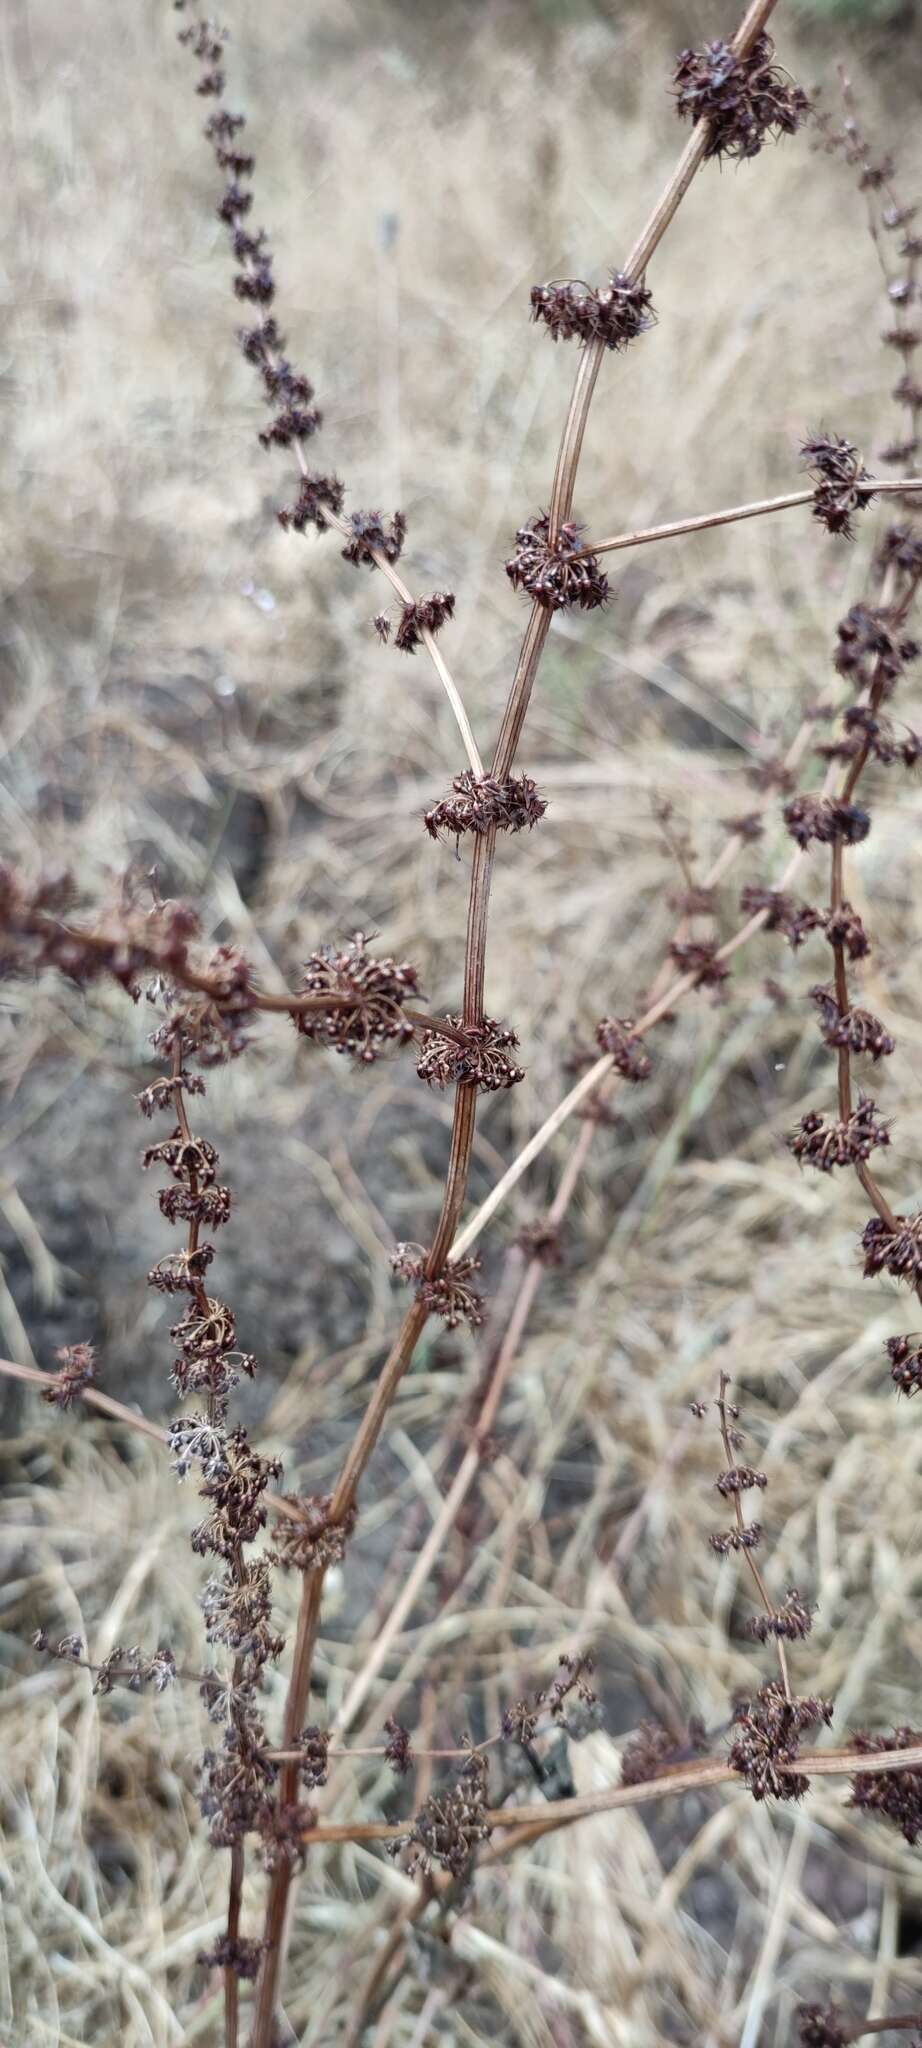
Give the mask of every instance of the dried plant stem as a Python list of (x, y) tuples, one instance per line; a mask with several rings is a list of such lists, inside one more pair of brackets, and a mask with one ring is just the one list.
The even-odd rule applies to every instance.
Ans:
[[(730, 1763), (710, 1759), (667, 1767), (656, 1778), (532, 1806), (512, 1806), (485, 1810), (484, 1821), (495, 1830), (527, 1829), (533, 1838), (595, 1815), (673, 1795), (744, 1781)], [(869, 1752), (847, 1749), (802, 1753), (790, 1763), (779, 1763), (776, 1768), (793, 1777), (850, 1776), (869, 1770)], [(407, 1834), (406, 1823), (358, 1820), (317, 1824), (303, 1831), (304, 1842), (395, 1841)], [(922, 1744), (914, 1747), (873, 1752), (873, 1772), (893, 1773), (922, 1768)], [(491, 1860), (489, 1849), (482, 1856), (484, 1862)]]
[[(338, 1520), (354, 1505), (357, 1488), (379, 1435), (387, 1409), (410, 1362), (429, 1312), (418, 1302), (409, 1311), (384, 1366), (334, 1493), (331, 1514)], [(463, 1024), (469, 1028), (482, 1022), (488, 914), (496, 834), (494, 827), (476, 838), (472, 860), (465, 954)], [(476, 1088), (462, 1082), (456, 1089), (449, 1166), (444, 1197), (427, 1268), (430, 1275), (440, 1270), (455, 1236), (466, 1189), (476, 1118)], [(509, 777), (535, 679), (550, 625), (550, 612), (533, 603), (490, 770), (499, 781)], [(569, 516), (584, 431), (602, 353), (596, 344), (583, 350), (557, 459), (550, 514), (551, 534)], [(252, 2048), (270, 2048), (292, 1872), (282, 1866), (271, 1879), (264, 1933), (266, 1951), (258, 1979)], [(666, 188), (628, 260), (627, 270), (635, 277), (644, 271), (704, 158), (708, 135), (707, 123), (700, 123), (693, 133)], [(319, 1570), (304, 1583), (285, 1717), (286, 1746), (300, 1723), (291, 1702), (303, 1712), (309, 1696), (311, 1662), (319, 1615), (323, 1575)], [(776, 0), (753, 0), (733, 42), (737, 55), (748, 52), (771, 13)], [(289, 1775), (296, 1767), (284, 1766), (279, 1789), (280, 1801), (290, 1796)]]
[[(597, 556), (602, 554), (701, 531), (809, 504), (814, 500), (814, 492), (812, 488), (721, 510), (597, 540), (589, 540), (576, 552), (575, 559), (591, 554)], [(856, 493), (866, 500), (889, 493), (912, 493), (922, 491), (922, 479), (907, 478), (900, 480), (874, 480), (856, 486)]]

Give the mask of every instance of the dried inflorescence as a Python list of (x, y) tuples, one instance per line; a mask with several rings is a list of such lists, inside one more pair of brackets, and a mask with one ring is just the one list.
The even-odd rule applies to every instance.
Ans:
[(751, 1616), (747, 1624), (749, 1632), (755, 1639), (763, 1643), (771, 1639), (804, 1640), (812, 1630), (814, 1608), (804, 1601), (797, 1587), (790, 1587), (781, 1606), (767, 1614)]
[(516, 533), (515, 551), (504, 566), (514, 589), (525, 591), (537, 605), (552, 612), (573, 606), (586, 610), (597, 608), (607, 602), (609, 594), (608, 580), (595, 555), (581, 550), (581, 528), (572, 521), (562, 524), (552, 542), (548, 514), (541, 514), (521, 526)]
[(641, 1723), (622, 1751), (620, 1783), (626, 1786), (649, 1782), (655, 1779), (670, 1765), (691, 1756), (702, 1754), (706, 1748), (706, 1737), (703, 1725), (696, 1717), (690, 1721), (686, 1741), (679, 1741), (674, 1734), (655, 1721), (646, 1720)]
[(757, 156), (767, 139), (795, 133), (809, 112), (809, 99), (774, 63), (774, 46), (770, 37), (762, 32), (747, 55), (738, 57), (730, 43), (715, 39), (700, 51), (684, 50), (677, 60), (675, 75), (677, 113), (696, 124), (703, 119), (709, 123), (705, 157), (741, 161)]
[(843, 2017), (838, 2008), (831, 2004), (825, 2007), (803, 2004), (798, 2009), (798, 2048), (845, 2048), (850, 2039)]
[(199, 1951), (196, 1959), (200, 1966), (210, 1969), (231, 1970), (240, 1981), (255, 1981), (263, 1957), (266, 1952), (266, 1943), (261, 1940), (226, 1935), (221, 1937), (207, 1950)]
[(391, 1266), (397, 1276), (415, 1287), (416, 1299), (432, 1313), (441, 1317), (450, 1329), (464, 1322), (475, 1328), (482, 1325), (484, 1318), (484, 1300), (471, 1284), (482, 1263), (478, 1254), (462, 1257), (446, 1264), (433, 1276), (426, 1271), (429, 1255), (424, 1247), (410, 1243), (399, 1243), (391, 1256)]
[(910, 1396), (922, 1389), (922, 1337), (903, 1335), (887, 1340), (886, 1349), (891, 1365), (891, 1377), (898, 1391)]
[(720, 1473), (715, 1482), (716, 1490), (725, 1498), (729, 1499), (753, 1488), (764, 1491), (768, 1484), (766, 1474), (747, 1466), (735, 1465)]
[(328, 1761), (331, 1735), (329, 1730), (325, 1730), (314, 1724), (310, 1724), (301, 1733), (297, 1745), (301, 1752), (298, 1765), (299, 1773), (308, 1791), (326, 1784), (328, 1773)]
[(895, 1048), (895, 1041), (879, 1019), (862, 1007), (851, 1007), (844, 1012), (840, 1010), (835, 991), (831, 986), (818, 984), (811, 987), (810, 996), (818, 1007), (821, 1033), (827, 1045), (835, 1049), (847, 1049), (854, 1054), (866, 1054), (876, 1062), (892, 1054)]
[(594, 289), (579, 280), (555, 281), (531, 287), (532, 319), (546, 325), (554, 342), (576, 338), (588, 343), (599, 343), (611, 350), (622, 350), (641, 334), (656, 325), (651, 294), (642, 280), (634, 280), (621, 271), (611, 270), (609, 286)]
[(319, 534), (325, 532), (330, 524), (329, 513), (336, 517), (341, 514), (344, 500), (344, 487), (335, 476), (311, 472), (300, 478), (296, 500), (290, 507), (280, 508), (276, 515), (283, 529), (303, 533), (309, 524), (314, 526)]
[(399, 1777), (408, 1774), (413, 1764), (413, 1754), (409, 1729), (396, 1721), (392, 1716), (384, 1722), (384, 1729), (387, 1739), (384, 1749), (384, 1758)]
[(400, 558), (406, 536), (406, 520), (402, 512), (396, 511), (386, 523), (380, 511), (354, 511), (349, 516), (350, 536), (342, 553), (343, 559), (355, 566), (374, 567), (376, 554), (392, 565)]
[(851, 845), (859, 844), (867, 835), (871, 825), (868, 814), (857, 805), (819, 795), (799, 794), (783, 807), (783, 817), (789, 833), (803, 849), (813, 841), (829, 844), (839, 841)]
[(163, 1693), (177, 1678), (176, 1657), (168, 1646), (162, 1645), (151, 1655), (147, 1655), (137, 1646), (114, 1645), (99, 1665), (93, 1665), (85, 1656), (83, 1639), (73, 1632), (52, 1641), (45, 1629), (40, 1627), (31, 1638), (34, 1652), (65, 1662), (84, 1665), (94, 1673), (93, 1691), (97, 1694), (109, 1694), (116, 1685), (123, 1685), (132, 1692), (140, 1693), (147, 1684), (157, 1693)]
[(681, 973), (693, 975), (695, 987), (711, 987), (719, 992), (723, 984), (729, 979), (730, 969), (718, 955), (717, 940), (691, 940), (682, 942), (674, 941), (669, 948), (670, 955)]
[(412, 1851), (406, 1866), (410, 1874), (429, 1873), (434, 1863), (458, 1880), (470, 1872), (479, 1844), (489, 1839), (491, 1829), (484, 1817), (487, 1801), (487, 1763), (481, 1753), (473, 1752), (461, 1768), (455, 1785), (447, 1791), (433, 1793), (418, 1811), (406, 1841)]
[(428, 598), (404, 602), (394, 638), (395, 648), (412, 655), (421, 642), (425, 631), (434, 634), (454, 616), (455, 598), (453, 593), (436, 591)]
[(342, 1561), (357, 1522), (357, 1509), (352, 1505), (336, 1520), (332, 1519), (333, 1496), (290, 1496), (284, 1496), (289, 1506), (297, 1510), (297, 1515), (279, 1517), (273, 1532), (272, 1560), (283, 1568), (315, 1573)]
[(312, 954), (305, 965), (298, 994), (333, 997), (328, 1009), (298, 1011), (294, 1018), (299, 1031), (313, 1041), (367, 1065), (377, 1058), (388, 1043), (405, 1044), (413, 1035), (414, 1027), (404, 1015), (402, 1004), (419, 996), (416, 968), (390, 957), (376, 958), (368, 951), (368, 936), (358, 931), (343, 949), (325, 945)]
[(424, 1032), (416, 1071), (419, 1077), (430, 1085), (442, 1088), (451, 1083), (467, 1083), (491, 1092), (509, 1088), (524, 1079), (525, 1071), (508, 1056), (520, 1043), (515, 1033), (492, 1018), (485, 1016), (479, 1025), (464, 1026), (462, 1017), (449, 1014), (445, 1021), (454, 1032), (463, 1032), (463, 1044), (457, 1038), (444, 1036), (435, 1028)]
[(94, 1383), (97, 1376), (97, 1362), (94, 1347), (86, 1342), (59, 1348), (54, 1354), (59, 1363), (59, 1368), (52, 1384), (42, 1389), (41, 1399), (66, 1411), (80, 1398), (86, 1387)]
[[(239, 137), (246, 124), (244, 115), (217, 106), (203, 129), (226, 183), (216, 214), (227, 228), (236, 267), (233, 282), (235, 298), (254, 312), (255, 325), (238, 331), (238, 341), (245, 359), (257, 370), (270, 413), (269, 424), (257, 435), (262, 448), (300, 446), (318, 431), (322, 419), (310, 381), (285, 356), (285, 339), (270, 309), (275, 299), (274, 259), (266, 230), (251, 232), (242, 225), (252, 208), (253, 196), (249, 187), (255, 168), (254, 156), (240, 147)], [(227, 36), (207, 21), (181, 28), (178, 40), (188, 47), (201, 68), (196, 91), (203, 97), (222, 99), (226, 82), (220, 59)], [(281, 520), (302, 530), (311, 514), (296, 509)], [(317, 483), (341, 494), (334, 479), (316, 479)], [(313, 519), (321, 531), (324, 520)]]
[(652, 1072), (652, 1061), (642, 1039), (634, 1031), (632, 1019), (605, 1017), (597, 1024), (596, 1035), (599, 1048), (609, 1056), (616, 1071), (629, 1082), (639, 1084), (647, 1080)]
[(875, 1147), (890, 1145), (889, 1125), (878, 1117), (876, 1104), (869, 1098), (859, 1096), (858, 1105), (846, 1119), (838, 1119), (827, 1124), (819, 1112), (811, 1111), (802, 1118), (796, 1130), (788, 1135), (786, 1142), (791, 1152), (801, 1165), (808, 1164), (823, 1172), (829, 1172), (838, 1167), (857, 1165), (866, 1161)]
[(801, 1735), (832, 1720), (832, 1703), (820, 1698), (789, 1698), (779, 1680), (769, 1680), (752, 1699), (737, 1708), (734, 1714), (734, 1731), (729, 1751), (729, 1764), (744, 1778), (756, 1802), (769, 1798), (801, 1800), (809, 1786), (805, 1775), (791, 1773), (784, 1768), (797, 1760)]
[(538, 796), (534, 780), (526, 775), (510, 776), (504, 782), (488, 774), (478, 776), (469, 768), (453, 778), (451, 795), (442, 799), (425, 814), (425, 827), (431, 838), (438, 839), (443, 831), (457, 840), (467, 832), (479, 835), (491, 829), (517, 832), (525, 828), (531, 829), (545, 813), (548, 805)]
[(836, 670), (863, 691), (873, 688), (881, 699), (888, 697), (906, 666), (918, 656), (918, 642), (903, 635), (899, 617), (891, 608), (855, 603), (837, 626)]
[(865, 1254), (864, 1277), (874, 1277), (884, 1272), (915, 1287), (922, 1285), (922, 1213), (911, 1216), (896, 1215), (892, 1225), (879, 1216), (872, 1217), (865, 1226), (861, 1242)]
[[(860, 1771), (852, 1781), (850, 1805), (886, 1820), (899, 1830), (910, 1845), (914, 1845), (922, 1833), (922, 1767), (908, 1767), (895, 1772)], [(891, 1735), (874, 1735), (859, 1730), (851, 1739), (853, 1748), (870, 1757), (874, 1752), (915, 1748), (922, 1745), (922, 1731), (904, 1725), (894, 1730)]]
[(831, 532), (850, 540), (854, 537), (853, 518), (855, 513), (869, 504), (873, 496), (869, 483), (869, 476), (857, 447), (840, 436), (817, 434), (802, 444), (801, 455), (806, 466), (816, 478), (813, 496), (813, 515)]

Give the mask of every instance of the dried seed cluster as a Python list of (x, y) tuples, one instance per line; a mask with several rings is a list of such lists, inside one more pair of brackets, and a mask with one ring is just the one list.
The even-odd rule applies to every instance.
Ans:
[(571, 521), (562, 524), (552, 542), (548, 514), (541, 514), (517, 529), (514, 552), (504, 567), (514, 589), (523, 591), (545, 610), (554, 611), (574, 606), (587, 611), (602, 606), (609, 597), (608, 579), (594, 554), (581, 551), (581, 528)]
[(478, 776), (469, 768), (453, 778), (451, 795), (442, 799), (425, 813), (425, 829), (434, 840), (444, 832), (458, 840), (465, 833), (482, 834), (491, 829), (515, 832), (534, 826), (546, 812), (547, 804), (538, 796), (534, 780), (526, 775), (511, 776), (503, 782), (488, 774)]
[(850, 540), (854, 538), (853, 518), (856, 513), (871, 502), (873, 491), (867, 487), (869, 474), (856, 447), (841, 436), (818, 434), (807, 440), (800, 449), (803, 462), (816, 478), (813, 497), (813, 516), (831, 532)]
[(431, 1086), (443, 1088), (451, 1083), (469, 1083), (489, 1092), (510, 1088), (525, 1078), (525, 1071), (508, 1056), (520, 1043), (515, 1033), (492, 1018), (485, 1017), (480, 1025), (464, 1027), (462, 1017), (449, 1014), (445, 1022), (457, 1032), (463, 1029), (464, 1043), (442, 1036), (437, 1028), (423, 1032), (420, 1055), (417, 1064), (417, 1075)]
[(910, 1396), (922, 1388), (922, 1338), (906, 1335), (888, 1339), (885, 1349), (890, 1360), (892, 1380), (898, 1391)]
[(432, 1313), (441, 1317), (450, 1329), (464, 1322), (475, 1328), (484, 1322), (484, 1301), (472, 1284), (481, 1264), (479, 1254), (464, 1256), (444, 1266), (432, 1276), (427, 1271), (429, 1255), (424, 1247), (410, 1243), (400, 1243), (391, 1255), (391, 1265), (397, 1276), (415, 1287), (416, 1299)]
[(641, 334), (655, 325), (652, 297), (642, 280), (635, 281), (621, 271), (612, 270), (608, 287), (593, 288), (580, 281), (554, 281), (533, 287), (531, 291), (532, 320), (545, 323), (554, 342), (576, 338), (588, 343), (599, 343), (611, 350), (622, 350)]
[(81, 1396), (86, 1387), (94, 1383), (97, 1376), (97, 1362), (94, 1347), (87, 1343), (79, 1343), (75, 1345), (59, 1348), (54, 1354), (60, 1366), (53, 1384), (42, 1390), (42, 1398), (48, 1403), (65, 1410), (70, 1408)]
[[(922, 1835), (922, 1769), (909, 1767), (898, 1772), (875, 1772), (871, 1769), (859, 1773), (853, 1778), (850, 1805), (887, 1821), (899, 1831), (912, 1847)], [(922, 1731), (903, 1725), (887, 1735), (858, 1731), (851, 1739), (853, 1748), (870, 1756), (876, 1751), (915, 1748), (922, 1744)]]
[(404, 1015), (402, 1005), (419, 994), (417, 972), (412, 966), (389, 957), (375, 958), (368, 950), (368, 936), (358, 931), (347, 945), (339, 950), (327, 944), (311, 955), (305, 965), (298, 994), (334, 997), (329, 1009), (300, 1011), (295, 1019), (299, 1031), (313, 1041), (366, 1065), (375, 1060), (389, 1043), (405, 1044), (413, 1035), (414, 1027)]
[(744, 1778), (757, 1803), (769, 1798), (781, 1800), (802, 1800), (810, 1781), (803, 1775), (794, 1775), (783, 1769), (797, 1760), (801, 1735), (832, 1721), (832, 1703), (817, 1697), (788, 1698), (779, 1680), (772, 1679), (734, 1713), (734, 1730), (729, 1750), (729, 1764)]
[(715, 39), (699, 51), (685, 50), (679, 55), (675, 71), (677, 115), (696, 124), (703, 119), (710, 123), (705, 157), (741, 161), (757, 156), (767, 139), (795, 133), (810, 110), (807, 96), (774, 65), (774, 46), (770, 37), (763, 31), (747, 56), (737, 56), (729, 43)]
[(433, 1793), (421, 1807), (405, 1840), (410, 1852), (406, 1866), (410, 1874), (427, 1874), (435, 1864), (458, 1880), (470, 1872), (479, 1845), (489, 1839), (491, 1830), (484, 1818), (487, 1801), (488, 1770), (485, 1758), (479, 1752), (473, 1752), (460, 1770), (455, 1784), (450, 1789)]
[(652, 1061), (642, 1039), (635, 1034), (632, 1019), (605, 1017), (597, 1024), (596, 1037), (600, 1049), (608, 1054), (616, 1071), (629, 1082), (639, 1084), (647, 1080), (652, 1072)]
[(789, 833), (803, 849), (813, 841), (829, 844), (840, 841), (851, 846), (860, 843), (867, 835), (871, 825), (868, 814), (857, 805), (816, 795), (799, 794), (784, 806), (783, 817)]
[(789, 1134), (786, 1142), (794, 1157), (802, 1164), (808, 1164), (823, 1172), (831, 1172), (835, 1167), (852, 1166), (865, 1162), (875, 1147), (890, 1145), (889, 1126), (878, 1117), (876, 1105), (870, 1098), (859, 1096), (858, 1107), (845, 1119), (839, 1119), (827, 1124), (821, 1113), (813, 1111), (806, 1114), (795, 1131)]

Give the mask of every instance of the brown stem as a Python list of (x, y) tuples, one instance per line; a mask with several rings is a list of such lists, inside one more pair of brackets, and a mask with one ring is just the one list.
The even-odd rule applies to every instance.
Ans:
[[(812, 488), (655, 526), (597, 540), (589, 539), (574, 553), (573, 559), (620, 550), (701, 531), (809, 504), (815, 494)], [(899, 480), (872, 480), (854, 487), (866, 501), (879, 495), (922, 491), (922, 479), (911, 478)]]

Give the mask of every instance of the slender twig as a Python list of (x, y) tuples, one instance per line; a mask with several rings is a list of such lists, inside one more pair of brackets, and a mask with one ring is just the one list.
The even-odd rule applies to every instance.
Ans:
[[(811, 503), (814, 497), (813, 488), (783, 495), (597, 540), (589, 539), (576, 552), (575, 559), (624, 549), (742, 521)], [(910, 493), (922, 491), (922, 479), (907, 478), (900, 480), (871, 480), (855, 485), (855, 495), (865, 500), (889, 493)]]

